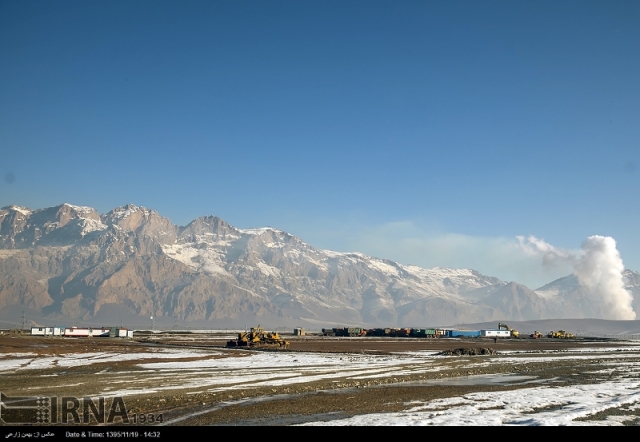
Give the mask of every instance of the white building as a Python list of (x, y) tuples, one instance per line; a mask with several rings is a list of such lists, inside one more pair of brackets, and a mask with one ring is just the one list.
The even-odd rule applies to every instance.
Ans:
[(507, 338), (511, 337), (511, 331), (509, 330), (481, 330), (481, 336), (483, 337), (498, 338)]
[(63, 327), (31, 327), (31, 336), (61, 336), (63, 332)]
[(73, 327), (69, 328), (64, 328), (64, 337), (110, 337), (110, 328), (94, 328), (90, 327), (88, 328)]
[(129, 330), (126, 328), (119, 328), (118, 327), (116, 336), (122, 338), (132, 338), (133, 336), (133, 330)]

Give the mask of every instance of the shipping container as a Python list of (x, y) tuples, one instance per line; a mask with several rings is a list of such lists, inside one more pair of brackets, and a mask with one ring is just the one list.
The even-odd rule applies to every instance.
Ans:
[(350, 337), (354, 337), (364, 335), (366, 331), (362, 328), (358, 327), (345, 327), (343, 328), (337, 328), (333, 329), (335, 333), (336, 336)]
[(478, 330), (451, 330), (449, 336), (452, 337), (479, 337), (482, 333)]
[(391, 329), (378, 328), (374, 328), (376, 329), (371, 329), (366, 331), (366, 335), (371, 336), (385, 336), (389, 334), (390, 330)]

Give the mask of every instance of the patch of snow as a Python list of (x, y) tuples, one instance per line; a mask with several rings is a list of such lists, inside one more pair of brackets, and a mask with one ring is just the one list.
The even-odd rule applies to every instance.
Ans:
[(92, 213), (96, 211), (92, 208), (87, 206), (80, 206), (72, 205), (64, 202), (63, 206), (66, 206), (71, 208), (80, 213)]
[(542, 298), (547, 299), (552, 299), (557, 298), (560, 292), (560, 287), (556, 286), (550, 288), (546, 290), (536, 290), (535, 293)]
[(10, 210), (12, 210), (21, 213), (21, 214), (26, 216), (30, 215), (33, 211), (27, 208), (19, 206), (13, 205), (12, 205), (7, 208)]
[(373, 258), (362, 253), (356, 252), (347, 252), (347, 253), (331, 251), (332, 250), (320, 250), (319, 252), (324, 255), (330, 258), (346, 258), (351, 260), (355, 259), (360, 260), (367, 259), (371, 259)]
[(239, 233), (255, 236), (260, 235), (267, 232), (281, 233), (285, 233), (282, 231), (269, 227), (262, 227), (264, 228), (242, 229), (238, 229)]
[(18, 369), (23, 366), (27, 365), (33, 361), (33, 359), (9, 359), (7, 360), (0, 360), (0, 371), (6, 371)]
[(320, 250), (320, 254), (321, 253), (329, 257), (330, 258), (337, 258), (341, 257), (345, 255), (345, 253), (337, 252), (329, 250)]
[(268, 276), (272, 276), (276, 278), (280, 278), (281, 274), (280, 270), (275, 267), (267, 265), (266, 263), (261, 262), (257, 262), (256, 265), (260, 271), (264, 274)]
[(101, 352), (83, 353), (65, 354), (54, 356), (46, 356), (30, 358), (28, 359), (24, 358), (4, 360), (0, 360), (0, 371), (15, 370), (44, 369), (56, 367), (74, 367), (97, 363), (120, 361), (127, 361), (149, 359), (169, 359), (192, 358), (196, 357), (200, 358), (221, 355), (221, 352), (209, 351), (202, 351), (184, 350), (166, 350), (155, 352), (143, 352), (121, 353)]
[(407, 426), (430, 425), (452, 426), (535, 425), (610, 425), (619, 423), (615, 421), (576, 421), (577, 418), (584, 418), (606, 409), (640, 402), (640, 381), (613, 381), (597, 384), (568, 386), (564, 387), (546, 387), (525, 388), (509, 391), (472, 393), (462, 396), (429, 401), (401, 412), (369, 414), (325, 422), (319, 421), (302, 425), (354, 425), (359, 426), (384, 425)]
[(222, 260), (220, 256), (220, 252), (214, 249), (208, 247), (202, 248), (197, 248), (192, 244), (174, 244), (172, 245), (163, 245), (162, 250), (167, 256), (188, 266), (196, 271), (214, 274), (231, 275), (223, 268)]
[(397, 268), (382, 261), (378, 259), (371, 259), (368, 264), (372, 267), (378, 270), (385, 275), (389, 275), (398, 276), (398, 270)]
[(140, 211), (138, 207), (134, 205), (129, 205), (124, 208), (125, 207), (114, 209), (111, 213), (111, 215), (115, 218), (120, 220), (125, 218), (138, 211)]
[(102, 221), (92, 219), (84, 218), (81, 224), (81, 235), (84, 236), (91, 232), (104, 230), (109, 227), (101, 222)]

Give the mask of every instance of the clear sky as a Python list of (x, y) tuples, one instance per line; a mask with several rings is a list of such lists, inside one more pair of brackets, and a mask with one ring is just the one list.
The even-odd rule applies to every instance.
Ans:
[(566, 269), (545, 270), (518, 251), (516, 235), (535, 235), (558, 247), (576, 250), (589, 235), (613, 236), (626, 266), (640, 271), (640, 2), (636, 1), (319, 1), (0, 1), (0, 176), (0, 206), (15, 204), (39, 209), (66, 202), (94, 207), (102, 213), (128, 203), (150, 207), (181, 226), (203, 215), (215, 215), (240, 228), (271, 226), (286, 230), (318, 248), (361, 252), (420, 266), (470, 267), (489, 275), (537, 286), (570, 272)]

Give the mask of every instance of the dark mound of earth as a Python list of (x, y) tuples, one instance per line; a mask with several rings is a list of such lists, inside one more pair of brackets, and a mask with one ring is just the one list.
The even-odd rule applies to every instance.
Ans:
[(494, 355), (498, 354), (494, 349), (490, 348), (458, 348), (456, 349), (446, 350), (436, 354), (438, 355), (445, 356), (464, 356), (471, 355), (469, 356), (484, 355)]

